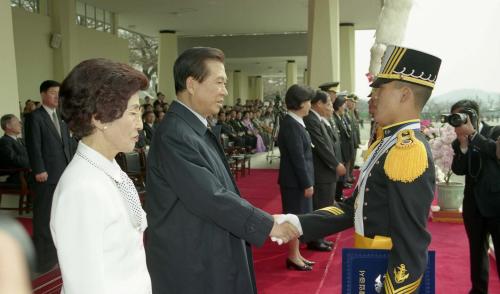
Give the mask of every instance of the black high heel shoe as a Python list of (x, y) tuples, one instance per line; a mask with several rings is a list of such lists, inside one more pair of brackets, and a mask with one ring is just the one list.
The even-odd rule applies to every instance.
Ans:
[(304, 271), (311, 271), (312, 269), (312, 267), (304, 262), (304, 264), (305, 265), (301, 266), (295, 263), (289, 259), (286, 260), (286, 265), (287, 269), (291, 270)]
[(314, 261), (311, 261), (303, 259), (302, 260), (304, 263), (305, 264), (312, 267), (315, 263)]

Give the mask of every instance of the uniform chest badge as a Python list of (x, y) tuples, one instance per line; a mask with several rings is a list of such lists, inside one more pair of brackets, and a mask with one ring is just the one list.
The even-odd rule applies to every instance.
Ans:
[(394, 279), (397, 284), (403, 283), (403, 282), (409, 278), (409, 273), (407, 272), (405, 264), (401, 264), (399, 267), (395, 268), (394, 269)]

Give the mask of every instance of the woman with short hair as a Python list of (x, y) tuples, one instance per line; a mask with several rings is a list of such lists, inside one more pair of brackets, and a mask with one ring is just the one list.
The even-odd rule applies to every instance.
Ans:
[[(279, 182), (282, 200), (283, 213), (300, 214), (304, 214), (312, 212), (312, 202), (314, 179), (314, 173), (312, 149), (312, 143), (303, 121), (303, 117), (307, 116), (311, 107), (311, 100), (314, 95), (314, 91), (308, 87), (294, 84), (286, 91), (285, 101), (288, 112), (281, 122), (278, 138), (278, 142), (280, 154)], [(314, 262), (308, 260), (301, 256), (299, 249), (299, 240), (289, 241), (289, 251), (286, 265), (288, 269), (303, 271), (310, 271)]]
[(151, 281), (147, 270), (143, 242), (143, 233), (147, 226), (146, 216), (140, 205), (138, 194), (131, 180), (120, 168), (114, 158), (120, 152), (131, 152), (138, 139), (139, 132), (142, 128), (141, 111), (138, 92), (148, 88), (148, 80), (143, 74), (127, 65), (104, 59), (91, 59), (82, 62), (73, 69), (62, 83), (60, 91), (63, 115), (73, 134), (81, 139), (74, 157), (61, 176), (54, 194), (50, 224), (53, 238), (56, 247), (63, 280), (63, 293), (69, 294), (82, 293), (99, 293), (144, 294), (151, 293)]

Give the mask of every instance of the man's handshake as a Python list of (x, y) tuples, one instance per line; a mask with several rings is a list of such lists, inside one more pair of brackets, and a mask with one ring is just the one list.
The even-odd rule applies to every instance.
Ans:
[(273, 215), (274, 220), (274, 224), (270, 234), (271, 240), (278, 243), (280, 245), (286, 243), (299, 237), (303, 234), (300, 222), (297, 216), (292, 214), (288, 214), (284, 215), (283, 214), (279, 215)]

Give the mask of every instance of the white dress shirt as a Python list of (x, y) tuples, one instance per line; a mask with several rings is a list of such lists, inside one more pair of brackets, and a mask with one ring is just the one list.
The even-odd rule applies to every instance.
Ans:
[[(124, 198), (120, 193), (116, 181), (121, 181), (120, 168), (115, 160), (111, 161), (93, 149), (80, 142), (76, 154), (61, 176), (54, 194), (50, 223), (52, 235), (56, 247), (64, 285), (61, 293), (70, 294), (97, 294), (101, 293), (138, 294), (151, 294), (151, 283), (149, 274), (147, 270), (143, 240), (143, 233), (132, 225)], [(87, 159), (94, 161), (95, 165), (91, 164)]]
[(305, 128), (306, 127), (302, 117), (301, 117), (294, 113), (290, 111), (287, 114), (289, 115), (301, 125)]

